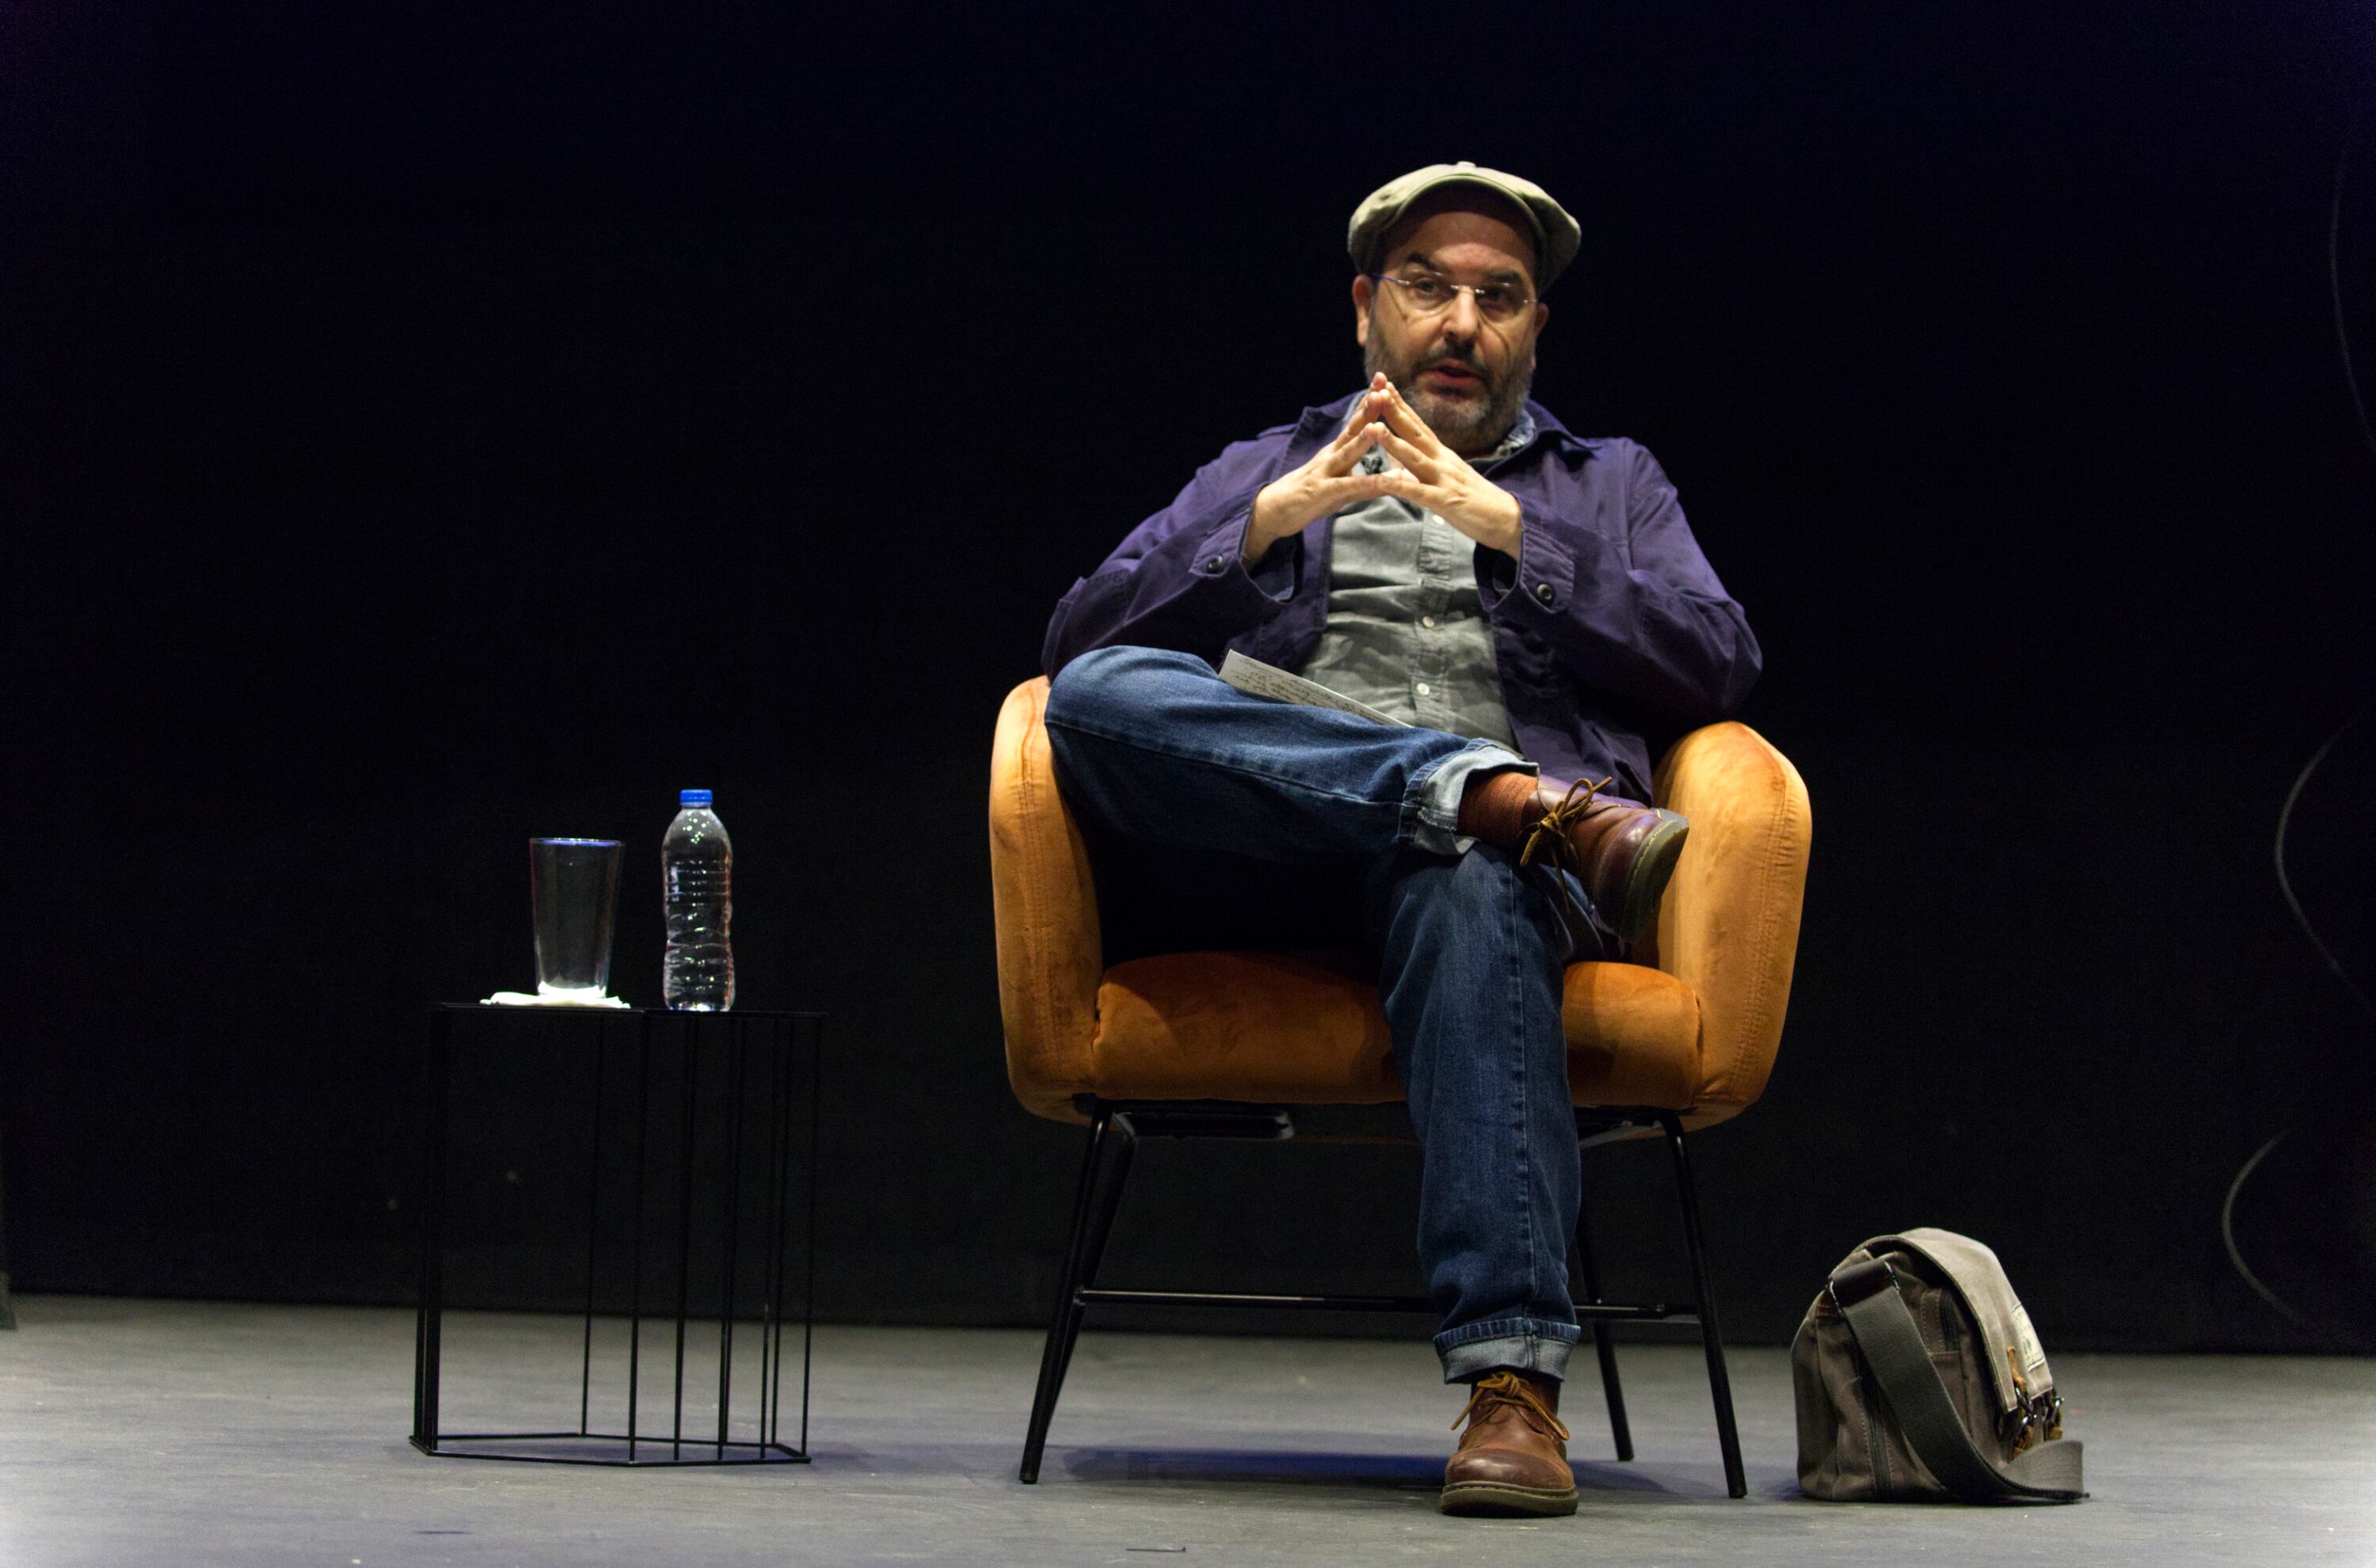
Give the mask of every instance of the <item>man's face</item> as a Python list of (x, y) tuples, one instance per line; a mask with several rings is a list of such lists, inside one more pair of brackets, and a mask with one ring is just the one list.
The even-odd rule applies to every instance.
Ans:
[[(1481, 456), (1499, 443), (1515, 420), (1530, 386), (1537, 342), (1549, 309), (1538, 302), (1509, 322), (1488, 321), (1466, 291), (1455, 293), (1450, 305), (1429, 315), (1415, 305), (1408, 290), (1362, 278), (1353, 283), (1359, 339), (1369, 372), (1384, 372), (1445, 444), (1465, 457)], [(1420, 208), (1399, 225), (1385, 248), (1381, 270), (1393, 278), (1432, 276), (1459, 284), (1504, 284), (1534, 296), (1534, 251), (1530, 236), (1489, 199), (1449, 193), (1442, 205)]]

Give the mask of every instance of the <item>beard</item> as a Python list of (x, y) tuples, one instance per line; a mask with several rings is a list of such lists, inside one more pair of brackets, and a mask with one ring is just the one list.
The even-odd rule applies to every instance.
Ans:
[[(1386, 336), (1373, 317), (1364, 351), (1365, 372), (1384, 374), (1442, 441), (1462, 455), (1474, 457), (1491, 451), (1511, 429), (1531, 389), (1532, 355), (1515, 358), (1496, 376), (1469, 348), (1440, 340), (1408, 359), (1397, 356), (1386, 346)], [(1427, 390), (1417, 381), (1420, 366), (1449, 361), (1463, 365), (1480, 379), (1478, 395), (1450, 398)]]

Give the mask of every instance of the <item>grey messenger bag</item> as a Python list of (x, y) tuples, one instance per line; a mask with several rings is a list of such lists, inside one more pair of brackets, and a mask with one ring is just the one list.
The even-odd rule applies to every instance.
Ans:
[(1927, 1228), (1866, 1241), (1835, 1269), (1798, 1330), (1792, 1348), (1800, 1486), (1810, 1497), (1834, 1501), (2074, 1502), (2084, 1497), (2081, 1443), (2061, 1440), (2062, 1406), (2042, 1348), (1998, 1260), (1989, 1247), (1953, 1232)]

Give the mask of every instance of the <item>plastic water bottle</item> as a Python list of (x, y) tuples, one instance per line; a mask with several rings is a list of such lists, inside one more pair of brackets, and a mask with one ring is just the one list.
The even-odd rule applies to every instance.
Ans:
[(679, 1010), (724, 1011), (731, 1008), (735, 990), (730, 939), (731, 845), (725, 827), (710, 808), (713, 793), (707, 790), (685, 790), (681, 792), (681, 809), (666, 833), (661, 849), (667, 928), (663, 992), (667, 1007)]

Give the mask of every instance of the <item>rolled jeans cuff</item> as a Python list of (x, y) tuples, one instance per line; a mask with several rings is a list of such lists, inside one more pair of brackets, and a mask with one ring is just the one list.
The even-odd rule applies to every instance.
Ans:
[(1566, 1363), (1582, 1332), (1575, 1324), (1520, 1317), (1490, 1320), (1437, 1335), (1434, 1341), (1448, 1384), (1472, 1382), (1496, 1371), (1520, 1371), (1563, 1381)]
[(1536, 775), (1537, 766), (1496, 742), (1476, 739), (1467, 748), (1439, 762), (1421, 782), (1417, 794), (1418, 820), (1410, 830), (1411, 842), (1419, 849), (1443, 854), (1465, 853), (1473, 840), (1456, 832), (1458, 813), (1468, 779), (1479, 773), (1515, 768)]

